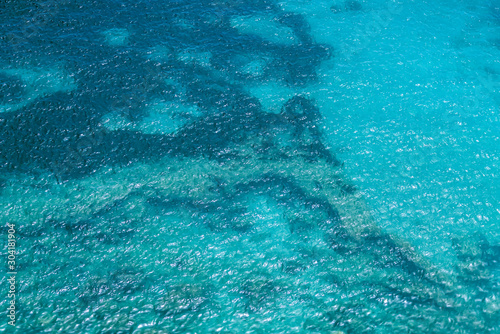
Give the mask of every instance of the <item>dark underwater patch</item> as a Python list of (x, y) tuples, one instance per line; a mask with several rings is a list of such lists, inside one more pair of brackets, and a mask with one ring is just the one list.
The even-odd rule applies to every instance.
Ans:
[(3, 73), (0, 73), (0, 104), (12, 104), (19, 103), (26, 94), (25, 85), (21, 79), (17, 77)]

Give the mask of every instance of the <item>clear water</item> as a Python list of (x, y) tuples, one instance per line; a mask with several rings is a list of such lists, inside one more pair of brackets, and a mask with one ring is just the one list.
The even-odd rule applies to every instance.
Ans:
[(361, 186), (379, 224), (394, 233), (412, 237), (421, 250), (438, 262), (447, 262), (446, 256), (451, 249), (445, 240), (448, 234), (482, 232), (498, 242), (498, 187), (499, 119), (498, 114), (499, 90), (498, 4), (479, 2), (442, 2), (431, 4), (419, 1), (410, 3), (398, 2), (365, 4), (368, 10), (359, 13), (340, 16), (315, 9), (314, 5), (302, 6), (303, 2), (283, 5), (292, 10), (306, 12), (316, 40), (332, 45), (339, 53), (339, 58), (323, 64), (319, 73), (323, 80), (310, 93), (320, 101), (327, 121), (327, 131), (332, 147), (338, 148), (347, 173)]
[[(0, 188), (1, 224), (16, 224), (17, 273), (16, 325), (8, 325), (7, 309), (10, 298), (0, 298), (1, 331), (19, 333), (500, 333), (500, 184), (499, 180), (500, 118), (500, 4), (495, 1), (175, 1), (64, 1), (52, 2), (6, 1), (0, 6)], [(7, 297), (7, 250), (4, 246), (1, 281)], [(1, 228), (2, 238), (7, 245), (8, 228)]]

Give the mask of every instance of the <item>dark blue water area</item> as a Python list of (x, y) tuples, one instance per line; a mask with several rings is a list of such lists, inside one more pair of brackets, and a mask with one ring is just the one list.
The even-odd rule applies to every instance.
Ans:
[[(345, 167), (326, 130), (338, 125), (325, 125), (325, 106), (310, 92), (322, 78), (323, 65), (342, 68), (345, 57), (332, 45), (319, 42), (306, 12), (284, 10), (283, 3), (272, 1), (62, 1), (3, 1), (0, 7), (0, 198), (3, 225), (15, 224), (17, 286), (15, 325), (8, 324), (8, 298), (0, 298), (0, 329), (17, 333), (500, 333), (499, 246), (481, 233), (449, 236), (453, 261), (442, 267), (431, 261), (407, 240), (380, 228), (359, 187), (343, 171)], [(369, 10), (369, 4), (361, 1), (334, 2), (325, 7), (329, 15), (357, 16)], [(0, 279), (6, 296), (8, 287), (6, 272)], [(7, 241), (8, 231), (2, 227), (1, 239)]]
[[(241, 90), (241, 86), (248, 79), (238, 74), (231, 65), (235, 57), (251, 50), (252, 54), (272, 58), (266, 70), (279, 80), (289, 85), (300, 85), (314, 78), (316, 64), (331, 55), (326, 47), (312, 43), (303, 20), (297, 15), (283, 15), (271, 4), (264, 3), (231, 5), (212, 11), (206, 9), (220, 5), (201, 2), (177, 3), (154, 2), (134, 3), (111, 2), (104, 4), (84, 2), (76, 4), (48, 4), (46, 17), (41, 13), (40, 22), (49, 21), (35, 28), (37, 34), (27, 35), (21, 23), (39, 10), (35, 7), (14, 11), (4, 19), (5, 30), (14, 34), (13, 39), (17, 44), (9, 45), (7, 40), (1, 57), (6, 62), (20, 65), (37, 63), (44, 64), (63, 62), (78, 86), (78, 91), (53, 94), (37, 101), (20, 112), (2, 114), (5, 129), (16, 129), (16, 135), (5, 135), (5, 161), (2, 165), (12, 169), (48, 168), (54, 159), (71, 159), (59, 151), (83, 134), (90, 135), (95, 133), (99, 119), (113, 107), (121, 109), (127, 119), (136, 120), (144, 116), (144, 105), (153, 98), (173, 99), (177, 87), (167, 86), (165, 78), (176, 77), (187, 91), (188, 100), (207, 113), (243, 113), (253, 105)], [(284, 47), (266, 43), (257, 37), (239, 35), (224, 21), (233, 13), (263, 12), (281, 16), (282, 22), (296, 31), (303, 41), (298, 46)], [(216, 77), (195, 66), (190, 66), (171, 58), (167, 63), (159, 63), (145, 59), (145, 50), (156, 45), (166, 45), (174, 52), (185, 49), (210, 52), (213, 56), (211, 62), (214, 68), (224, 72), (224, 76)], [(102, 32), (117, 26), (131, 31), (127, 46), (111, 48), (103, 42)], [(115, 153), (103, 152), (88, 160), (88, 166), (69, 172), (79, 174), (94, 170), (103, 159), (118, 159), (111, 155), (128, 155), (125, 160), (138, 158), (134, 153), (119, 151)], [(125, 137), (130, 151), (136, 146), (136, 155), (145, 148), (137, 141), (148, 140), (136, 134), (121, 133), (116, 135)], [(193, 25), (188, 29), (180, 28), (176, 21), (182, 18)], [(115, 139), (106, 134), (102, 139), (103, 147), (115, 146), (106, 143)], [(16, 140), (16, 136), (31, 139), (21, 142)], [(29, 148), (16, 145), (30, 145), (31, 140), (37, 143)], [(170, 149), (160, 149), (157, 153), (164, 154)], [(220, 20), (220, 23), (207, 25), (212, 20)], [(25, 158), (18, 153), (31, 151)], [(12, 51), (16, 52), (16, 58), (12, 60)]]

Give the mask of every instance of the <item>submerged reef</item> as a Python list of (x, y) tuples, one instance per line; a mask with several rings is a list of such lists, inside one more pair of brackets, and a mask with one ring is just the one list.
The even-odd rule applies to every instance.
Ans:
[[(63, 2), (52, 15), (53, 24), (40, 29), (41, 39), (16, 46), (44, 51), (49, 57), (36, 62), (58, 62), (63, 71), (40, 75), (48, 84), (25, 104), (17, 104), (33, 85), (24, 86), (21, 73), (43, 73), (25, 69), (26, 63), (0, 73), (10, 84), (0, 88), (6, 97), (0, 103), (17, 105), (0, 113), (0, 221), (17, 225), (19, 289), (17, 333), (311, 333), (496, 333), (500, 316), (499, 263), (500, 249), (481, 236), (453, 240), (458, 263), (451, 272), (436, 267), (410, 245), (378, 228), (360, 192), (343, 173), (342, 164), (326, 143), (320, 106), (306, 94), (296, 93), (315, 80), (319, 63), (335, 56), (331, 49), (314, 41), (302, 16), (285, 12), (273, 1), (214, 1), (194, 1), (102, 2)], [(291, 94), (270, 107), (251, 92), (269, 86)], [(347, 0), (341, 10), (361, 11), (360, 3)], [(110, 24), (109, 15), (118, 15)], [(1, 48), (0, 57), (9, 57)], [(7, 239), (5, 228), (0, 237)], [(4, 298), (0, 306), (6, 310)]]

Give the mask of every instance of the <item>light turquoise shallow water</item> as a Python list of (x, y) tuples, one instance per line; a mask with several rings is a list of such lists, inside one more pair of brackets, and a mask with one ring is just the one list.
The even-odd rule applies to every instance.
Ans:
[(408, 237), (428, 256), (443, 264), (449, 263), (450, 242), (446, 241), (449, 234), (466, 234), (480, 231), (497, 243), (499, 239), (499, 144), (500, 122), (499, 115), (500, 49), (498, 45), (500, 27), (498, 3), (480, 1), (398, 2), (372, 1), (363, 4), (366, 10), (361, 12), (333, 13), (326, 11), (331, 2), (282, 2), (283, 8), (306, 14), (315, 39), (330, 45), (339, 52), (337, 59), (321, 64), (320, 83), (309, 91), (319, 101), (326, 119), (331, 147), (338, 148), (347, 173), (363, 190), (380, 225), (393, 233)]
[[(1, 266), (0, 330), (17, 333), (500, 333), (500, 150), (500, 5), (495, 1), (220, 1), (66, 1), (60, 2), (4, 2), (0, 14), (0, 202), (2, 225), (16, 225), (16, 326), (8, 325), (7, 246), (3, 248)], [(7, 245), (8, 228), (2, 228), (1, 237)]]

